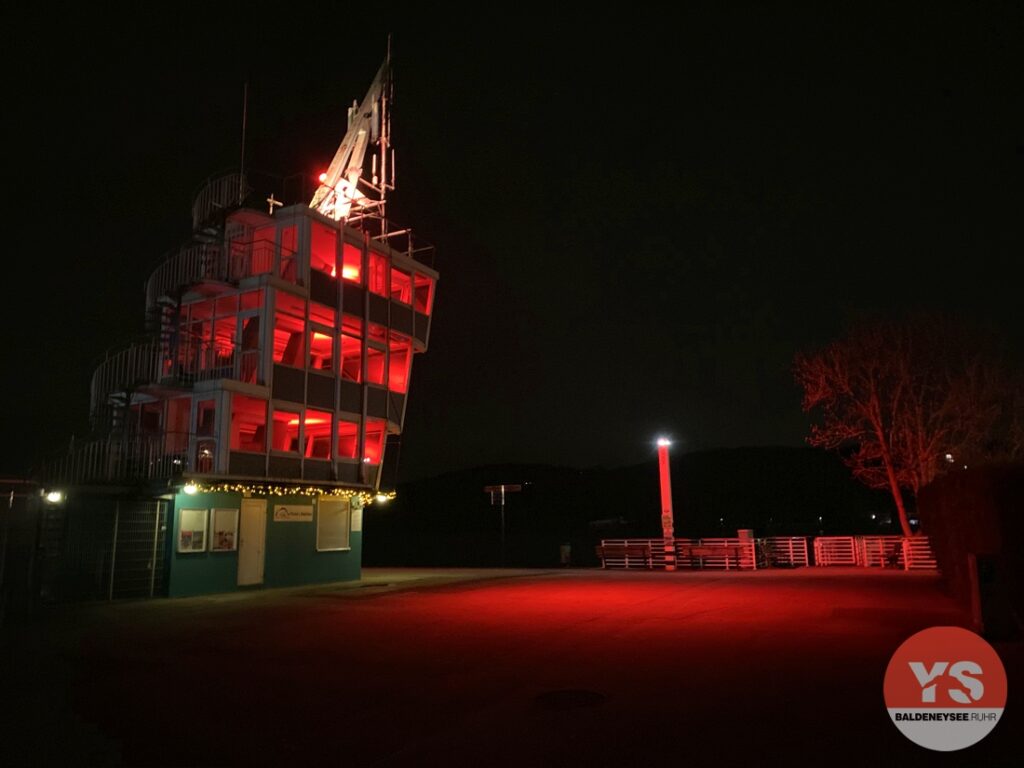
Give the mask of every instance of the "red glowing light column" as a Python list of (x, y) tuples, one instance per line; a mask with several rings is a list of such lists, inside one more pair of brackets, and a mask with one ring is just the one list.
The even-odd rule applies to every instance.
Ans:
[(669, 450), (670, 441), (664, 437), (657, 440), (659, 463), (661, 499), (661, 517), (665, 547), (666, 569), (671, 570), (675, 569), (674, 544), (674, 530), (669, 457)]

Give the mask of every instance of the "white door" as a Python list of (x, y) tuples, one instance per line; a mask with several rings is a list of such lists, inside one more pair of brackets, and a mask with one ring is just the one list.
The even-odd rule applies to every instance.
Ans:
[(238, 585), (249, 585), (263, 583), (265, 552), (265, 538), (267, 511), (267, 501), (258, 499), (242, 499), (241, 504), (241, 513), (238, 560)]

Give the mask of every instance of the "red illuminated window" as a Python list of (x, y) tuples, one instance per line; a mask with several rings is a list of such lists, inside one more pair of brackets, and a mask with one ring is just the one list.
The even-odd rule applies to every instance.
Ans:
[(164, 363), (164, 370), (175, 375), (190, 375), (203, 374), (204, 378), (235, 377), (235, 355), (237, 344), (237, 332), (240, 297), (236, 294), (191, 303), (182, 307), (181, 333), (177, 345), (177, 369), (169, 360)]
[(212, 343), (205, 351), (203, 362), (203, 367), (211, 376), (233, 378), (233, 372), (235, 345), (235, 338), (237, 327), (237, 320), (235, 316), (224, 318), (216, 318), (214, 325), (214, 337)]
[(165, 450), (170, 453), (182, 453), (187, 451), (190, 413), (191, 409), (191, 397), (170, 399), (167, 403), (166, 432)]
[(311, 269), (324, 273), (333, 277), (336, 273), (336, 264), (337, 231), (319, 222), (313, 221), (311, 225), (310, 260)]
[(230, 448), (236, 451), (261, 452), (265, 451), (266, 442), (267, 402), (259, 399), (237, 394), (231, 394), (231, 415)]
[(314, 370), (320, 370), (333, 371), (333, 335), (314, 330), (310, 335), (310, 368)]
[(367, 383), (378, 384), (384, 384), (387, 378), (386, 353), (384, 349), (380, 349), (369, 345), (366, 352), (366, 379)]
[(357, 337), (343, 332), (340, 337), (341, 355), (340, 375), (344, 379), (360, 383), (362, 367), (361, 354), (362, 341)]
[(417, 273), (414, 279), (414, 308), (419, 312), (427, 315), (431, 314), (432, 306), (434, 285), (434, 281), (425, 275)]
[(259, 350), (260, 340), (259, 322), (261, 318), (257, 315), (246, 318), (242, 329), (241, 344), (241, 354), (239, 370), (239, 379), (245, 382), (256, 383), (260, 360)]
[(251, 267), (249, 274), (254, 275), (271, 273), (273, 269), (273, 262), (275, 245), (276, 227), (272, 225), (254, 230), (251, 259)]
[(367, 419), (364, 458), (371, 464), (379, 464), (382, 459), (386, 425), (384, 421), (379, 419)]
[(213, 472), (215, 469), (215, 454), (216, 444), (215, 440), (209, 439), (198, 439), (196, 445), (196, 449), (195, 468), (197, 472)]
[(391, 342), (390, 353), (388, 383), (388, 388), (393, 391), (403, 393), (407, 392), (412, 354), (411, 340), (406, 337), (393, 333)]
[(277, 451), (299, 453), (299, 413), (275, 408), (272, 422), (271, 449)]
[(281, 247), (279, 276), (291, 283), (297, 282), (296, 254), (297, 254), (297, 227), (293, 225), (281, 229)]
[(372, 251), (369, 255), (369, 290), (373, 293), (383, 296), (388, 296), (388, 264), (386, 258)]
[(303, 299), (278, 291), (273, 334), (273, 358), (276, 363), (296, 367), (305, 367), (305, 324), (304, 320), (305, 304)]
[(161, 426), (163, 419), (163, 414), (164, 406), (163, 402), (150, 402), (133, 406), (132, 410), (136, 412), (138, 426), (141, 433), (145, 435), (154, 435), (159, 434), (162, 430)]
[(197, 403), (196, 432), (198, 436), (213, 436), (215, 429), (215, 401), (211, 399), (209, 400), (202, 400)]
[(305, 458), (324, 459), (330, 459), (331, 431), (331, 413), (322, 411), (308, 410), (304, 419), (305, 439), (305, 449), (304, 454)]
[(184, 365), (187, 372), (194, 373), (205, 350), (212, 341), (214, 304), (212, 299), (201, 301), (188, 305), (188, 319), (186, 332), (181, 344)]
[(412, 278), (410, 274), (396, 268), (391, 268), (391, 280), (390, 295), (392, 299), (405, 304), (412, 304)]
[(361, 284), (362, 262), (362, 251), (357, 247), (348, 243), (343, 243), (343, 255), (342, 278), (345, 280)]
[(337, 425), (338, 443), (337, 458), (342, 459), (358, 459), (358, 423), (353, 421), (339, 420)]
[(197, 472), (212, 472), (214, 468), (214, 455), (216, 444), (215, 440), (211, 439), (215, 433), (215, 400), (210, 399), (197, 402), (196, 429), (197, 441), (195, 466)]

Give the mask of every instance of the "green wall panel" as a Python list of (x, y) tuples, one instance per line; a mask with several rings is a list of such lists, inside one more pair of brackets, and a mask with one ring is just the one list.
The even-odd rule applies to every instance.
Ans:
[(307, 497), (275, 497), (268, 505), (268, 517), (267, 540), (264, 582), (267, 587), (295, 586), (305, 584), (358, 579), (360, 575), (361, 533), (351, 534), (352, 549), (348, 551), (316, 552), (316, 510), (314, 504), (314, 518), (312, 522), (274, 522), (273, 518), (273, 505), (309, 505), (313, 502)]
[[(233, 591), (237, 589), (237, 551), (181, 553), (177, 552), (178, 528), (181, 509), (240, 508), (241, 494), (224, 493), (187, 495), (180, 492), (175, 498), (173, 518), (168, 528), (169, 552), (169, 596), (175, 597)], [(207, 540), (210, 535), (208, 519)]]
[[(316, 552), (316, 505), (308, 496), (267, 498), (264, 587), (280, 587), (360, 579), (361, 570), (361, 532), (350, 533), (350, 551)], [(237, 587), (238, 552), (177, 553), (178, 523), (181, 509), (241, 508), (241, 495), (234, 493), (197, 494), (191, 495), (180, 493), (176, 496), (169, 532), (169, 596), (175, 597), (228, 592), (255, 587)], [(273, 505), (314, 505), (313, 522), (274, 522)]]

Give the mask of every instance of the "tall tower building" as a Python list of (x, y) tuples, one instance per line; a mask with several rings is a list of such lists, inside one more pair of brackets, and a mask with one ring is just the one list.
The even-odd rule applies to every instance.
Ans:
[[(112, 528), (100, 565), (90, 567), (110, 594), (199, 594), (259, 585), (278, 586), (359, 578), (363, 508), (378, 498), (387, 437), (401, 433), (415, 356), (427, 350), (437, 274), (426, 262), (430, 249), (416, 249), (409, 229), (392, 230), (386, 214), (387, 195), (394, 187), (394, 152), (390, 145), (390, 66), (386, 60), (363, 101), (350, 107), (347, 132), (311, 199), (288, 205), (252, 186), (244, 170), (206, 183), (194, 200), (191, 240), (160, 263), (146, 282), (147, 338), (106, 356), (93, 375), (91, 393), (93, 436), (41, 471), (47, 492), (60, 491), (60, 501), (47, 506), (49, 516), (60, 521), (66, 540)], [(57, 582), (76, 578), (59, 551), (53, 567), (62, 574)], [(136, 573), (127, 577), (128, 560), (135, 563)]]

